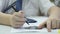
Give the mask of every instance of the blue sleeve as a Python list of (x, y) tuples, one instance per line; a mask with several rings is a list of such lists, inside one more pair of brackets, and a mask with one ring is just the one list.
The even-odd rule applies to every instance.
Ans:
[(22, 0), (17, 0), (16, 3), (16, 7), (17, 11), (22, 10)]

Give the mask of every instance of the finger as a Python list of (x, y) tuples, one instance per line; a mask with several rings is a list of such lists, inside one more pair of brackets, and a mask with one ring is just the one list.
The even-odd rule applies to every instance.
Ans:
[(57, 22), (54, 18), (52, 21), (52, 28), (55, 29), (56, 29), (56, 27), (57, 23), (55, 22)]
[(59, 24), (60, 26), (60, 20), (57, 20), (57, 29), (59, 29), (60, 28)]
[(21, 11), (17, 14), (21, 14), (24, 15), (24, 12)]
[(25, 13), (23, 11), (19, 11), (18, 13)]
[(25, 22), (15, 22), (13, 25), (13, 27), (18, 28), (22, 27)]
[(24, 23), (26, 19), (24, 18), (20, 18), (15, 16), (13, 19), (15, 20), (13, 21), (24, 21)]
[(47, 22), (47, 26), (48, 32), (51, 32), (51, 20), (48, 20)]
[(39, 28), (43, 28), (43, 27), (46, 23), (46, 21), (42, 23), (37, 27)]
[(59, 30), (60, 28), (60, 22), (59, 24)]
[(18, 17), (24, 17), (24, 13), (22, 12), (15, 12), (14, 15)]
[(13, 24), (24, 24), (26, 22), (16, 22)]

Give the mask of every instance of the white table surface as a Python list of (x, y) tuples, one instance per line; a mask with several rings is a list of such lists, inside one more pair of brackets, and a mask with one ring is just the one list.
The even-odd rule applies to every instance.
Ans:
[[(45, 28), (40, 30), (40, 32), (19, 32), (21, 30), (18, 30), (18, 32), (11, 32), (12, 31), (12, 27), (1, 25), (0, 26), (0, 34), (58, 34), (57, 31), (58, 30), (52, 30), (52, 32), (47, 32), (47, 29)], [(34, 18), (38, 19), (40, 18), (40, 19), (43, 17), (30, 17), (28, 18), (33, 18), (36, 19)], [(45, 18), (44, 16), (43, 18)], [(15, 31), (16, 31), (16, 30), (15, 29)]]

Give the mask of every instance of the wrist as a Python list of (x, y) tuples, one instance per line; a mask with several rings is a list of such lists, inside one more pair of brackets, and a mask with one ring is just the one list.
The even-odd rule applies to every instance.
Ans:
[(3, 25), (11, 25), (11, 19), (12, 15), (8, 14), (0, 13), (0, 24)]

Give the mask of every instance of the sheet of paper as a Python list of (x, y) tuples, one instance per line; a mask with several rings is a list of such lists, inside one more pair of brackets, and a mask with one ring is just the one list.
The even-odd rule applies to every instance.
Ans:
[(29, 23), (29, 26), (26, 22), (23, 26), (24, 27), (35, 26), (37, 26), (42, 23), (46, 21), (48, 18), (49, 17), (29, 17), (27, 18), (33, 19), (37, 21), (37, 23)]
[[(23, 26), (24, 27), (28, 27), (29, 28), (31, 26), (40, 26), (38, 25), (44, 22), (49, 18), (47, 17), (27, 17), (33, 19), (34, 19), (38, 22), (36, 23), (28, 23), (31, 25), (29, 25), (25, 23)], [(42, 29), (32, 29), (34, 28), (30, 29), (26, 29), (22, 28), (24, 29), (11, 29), (12, 32), (48, 32), (46, 28)], [(52, 32), (56, 32), (56, 30), (52, 30)]]

